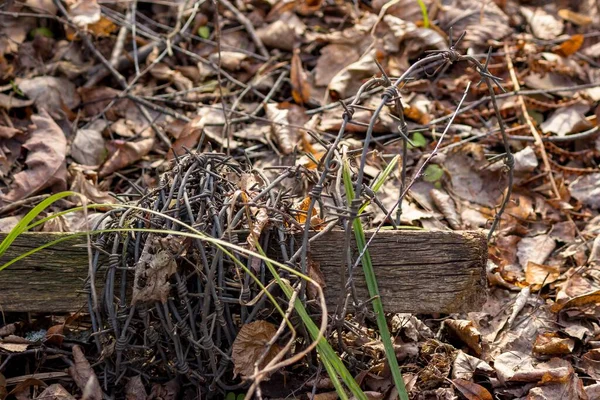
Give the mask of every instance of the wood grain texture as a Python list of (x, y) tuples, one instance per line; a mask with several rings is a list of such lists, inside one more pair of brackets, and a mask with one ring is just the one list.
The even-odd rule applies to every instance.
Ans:
[[(369, 247), (371, 257), (385, 310), (391, 312), (426, 313), (447, 313), (477, 310), (485, 301), (485, 267), (487, 259), (487, 242), (484, 234), (480, 232), (410, 231), (383, 231), (378, 233)], [(330, 310), (338, 304), (338, 298), (343, 291), (340, 287), (346, 267), (343, 255), (344, 233), (340, 231), (333, 231), (311, 246), (311, 259), (319, 263), (326, 282), (325, 293)], [(368, 293), (361, 265), (355, 271), (355, 284), (359, 299), (365, 301), (369, 299)], [(353, 241), (354, 258), (359, 254)], [(367, 241), (371, 235), (366, 231)]]
[[(473, 232), (393, 231), (387, 230), (378, 233), (370, 246), (370, 252), (386, 312), (435, 313), (447, 313), (477, 310), (483, 302), (485, 295), (485, 266), (487, 258), (487, 243), (483, 232)], [(78, 311), (85, 306), (86, 298), (81, 292), (88, 267), (88, 260), (85, 237), (76, 237), (41, 251), (19, 261), (0, 272), (0, 310), (7, 311), (58, 312)], [(344, 255), (344, 232), (333, 231), (316, 240), (311, 246), (310, 258), (319, 264), (326, 281), (325, 294), (331, 311), (337, 305), (340, 294), (344, 293), (341, 282), (347, 273)], [(19, 237), (0, 260), (0, 265), (34, 248), (67, 235), (63, 233), (26, 233)], [(355, 283), (359, 298), (366, 301), (369, 297), (360, 265), (355, 272)], [(353, 242), (354, 256), (359, 255)], [(0, 242), (6, 235), (0, 234)]]

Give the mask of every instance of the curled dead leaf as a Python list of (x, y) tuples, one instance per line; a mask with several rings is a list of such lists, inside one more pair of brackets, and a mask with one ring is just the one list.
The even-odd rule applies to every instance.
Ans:
[(552, 332), (546, 332), (538, 335), (534, 343), (533, 352), (539, 355), (556, 356), (570, 354), (573, 350), (575, 344), (573, 340), (569, 338), (561, 338), (558, 333)]
[(266, 346), (278, 330), (273, 324), (263, 320), (259, 320), (243, 325), (234, 341), (232, 348), (232, 361), (234, 365), (234, 375), (240, 374), (243, 379), (252, 376), (255, 371), (255, 364), (261, 357), (264, 351), (268, 351), (262, 362), (258, 367), (259, 369), (270, 362), (277, 354), (281, 349), (279, 345), (273, 344), (268, 350)]
[(291, 62), (291, 67), (290, 74), (292, 86), (292, 95), (296, 103), (302, 104), (307, 103), (310, 99), (310, 85), (307, 80), (307, 75), (303, 68), (300, 56), (300, 51), (297, 47), (294, 51)]

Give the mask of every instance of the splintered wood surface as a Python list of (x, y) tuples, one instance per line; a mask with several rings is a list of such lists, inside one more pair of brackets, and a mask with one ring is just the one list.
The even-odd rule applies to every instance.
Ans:
[[(378, 233), (369, 248), (386, 312), (433, 313), (448, 313), (477, 310), (485, 299), (485, 268), (487, 257), (487, 242), (483, 232), (471, 231), (452, 232), (438, 231), (385, 230)], [(63, 312), (77, 311), (85, 306), (86, 298), (81, 292), (88, 269), (88, 256), (85, 237), (76, 237), (33, 254), (0, 271), (0, 311)], [(319, 265), (326, 283), (325, 294), (331, 311), (338, 303), (339, 297), (345, 293), (344, 289), (347, 273), (343, 231), (331, 231), (311, 244), (310, 258)], [(0, 260), (0, 265), (32, 249), (67, 235), (63, 233), (25, 233), (18, 238)], [(369, 297), (361, 266), (355, 269), (354, 279), (359, 299), (366, 301)], [(358, 252), (353, 241), (353, 251), (356, 258)], [(0, 234), (0, 241), (4, 239), (5, 234)], [(367, 230), (367, 240), (372, 234)]]

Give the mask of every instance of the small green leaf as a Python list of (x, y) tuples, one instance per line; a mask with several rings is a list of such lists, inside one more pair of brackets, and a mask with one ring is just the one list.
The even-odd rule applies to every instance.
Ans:
[(236, 400), (236, 396), (235, 393), (231, 392), (228, 392), (226, 395), (225, 400)]
[(444, 173), (443, 169), (439, 166), (435, 164), (431, 164), (426, 167), (424, 174), (424, 180), (428, 182), (434, 182), (438, 181), (443, 177)]
[(240, 394), (242, 393), (238, 394), (237, 399), (238, 400), (244, 400), (245, 398), (245, 394)]
[[(418, 132), (415, 132), (412, 136), (411, 141), (415, 148), (416, 147), (425, 147), (427, 144), (427, 140), (422, 133)], [(409, 148), (413, 148), (413, 146), (409, 144)]]
[(198, 28), (198, 35), (203, 38), (206, 39), (208, 39), (210, 35), (210, 31), (209, 27), (205, 25)]
[(49, 38), (53, 38), (54, 36), (53, 32), (49, 29), (45, 27), (39, 27), (34, 29), (29, 32), (29, 35), (31, 39), (35, 38), (37, 36), (43, 36)]

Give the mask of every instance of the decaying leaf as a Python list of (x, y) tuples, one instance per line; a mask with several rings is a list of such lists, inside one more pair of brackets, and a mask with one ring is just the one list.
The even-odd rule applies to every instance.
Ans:
[(493, 398), (489, 391), (482, 386), (464, 379), (453, 379), (452, 382), (459, 391), (469, 400), (493, 400)]
[(74, 364), (69, 369), (69, 373), (79, 388), (84, 393), (84, 397), (89, 400), (102, 400), (103, 396), (98, 379), (89, 362), (85, 356), (80, 346), (74, 345), (72, 351), (74, 360)]
[(472, 380), (474, 374), (477, 373), (491, 374), (495, 371), (488, 363), (478, 358), (469, 355), (459, 350), (454, 362), (452, 370), (452, 377), (455, 379), (459, 379)]
[(258, 365), (258, 370), (273, 359), (281, 349), (279, 345), (274, 344), (268, 349), (265, 347), (274, 336), (278, 329), (272, 324), (263, 320), (258, 320), (242, 326), (233, 344), (232, 351), (232, 361), (234, 365), (234, 374), (240, 374), (244, 379), (255, 374), (255, 364), (261, 357), (266, 350), (267, 354), (260, 365)]
[(126, 400), (147, 400), (148, 396), (145, 389), (140, 374), (129, 379), (125, 387), (125, 394)]
[(48, 114), (44, 109), (37, 115), (31, 116), (34, 126), (29, 137), (23, 146), (29, 151), (25, 161), (26, 169), (14, 175), (14, 180), (7, 194), (0, 196), (0, 204), (20, 200), (36, 193), (46, 188), (52, 187), (59, 191), (66, 189), (66, 139), (61, 129)]
[(55, 119), (62, 119), (68, 113), (80, 104), (81, 100), (76, 90), (75, 84), (66, 78), (47, 76), (39, 76), (31, 79), (17, 79), (16, 83), (21, 91), (30, 99), (34, 101), (38, 109), (43, 108)]
[(256, 214), (254, 222), (250, 231), (250, 233), (247, 239), (247, 242), (250, 250), (254, 250), (263, 230), (269, 221), (269, 216), (267, 210), (261, 207)]
[(445, 326), (456, 336), (478, 355), (480, 355), (482, 351), (481, 344), (481, 334), (478, 329), (474, 326), (473, 322), (468, 320), (456, 320), (451, 319), (444, 321)]
[(62, 385), (56, 383), (49, 386), (43, 391), (39, 395), (36, 399), (68, 400), (76, 400)]
[(276, 139), (283, 154), (288, 155), (292, 153), (298, 144), (299, 134), (297, 128), (289, 126), (288, 118), (289, 110), (290, 109), (282, 108), (282, 105), (271, 103), (265, 106), (267, 118), (272, 122), (272, 131)]
[(586, 205), (596, 209), (600, 209), (600, 173), (594, 173), (590, 174), (584, 175), (578, 178), (569, 185), (569, 190), (572, 196)]
[(108, 142), (107, 145), (110, 156), (100, 169), (99, 174), (102, 177), (109, 175), (137, 161), (149, 153), (153, 146), (155, 141), (153, 138), (148, 138), (133, 142), (128, 142), (121, 140), (116, 140)]
[(292, 86), (292, 95), (296, 103), (302, 104), (307, 103), (310, 99), (310, 85), (307, 79), (307, 75), (303, 68), (299, 49), (295, 49), (292, 57), (290, 74)]
[[(141, 255), (135, 267), (134, 285), (132, 299), (133, 304), (158, 301), (166, 303), (170, 288), (169, 278), (177, 271), (177, 265), (174, 255), (168, 248), (164, 249), (160, 240), (155, 237), (149, 237), (146, 241)], [(181, 243), (180, 239), (171, 237), (172, 243)]]
[(548, 332), (538, 335), (534, 344), (533, 352), (539, 355), (554, 356), (559, 356), (569, 354), (573, 351), (575, 344), (573, 340), (569, 338), (561, 338), (558, 333), (552, 332)]
[(323, 47), (320, 51), (321, 55), (318, 60), (315, 69), (315, 85), (320, 86), (327, 86), (331, 81), (335, 75), (348, 65), (358, 60), (360, 55), (355, 47), (343, 44), (337, 44), (333, 43)]
[(533, 262), (537, 264), (543, 264), (556, 247), (556, 242), (548, 235), (540, 235), (532, 237), (525, 237), (518, 243), (517, 254), (520, 264), (524, 270), (527, 266), (528, 262)]
[(563, 21), (546, 12), (543, 8), (539, 7), (535, 8), (521, 7), (521, 11), (527, 20), (532, 31), (535, 36), (540, 39), (549, 40), (554, 39), (562, 33), (564, 29)]

